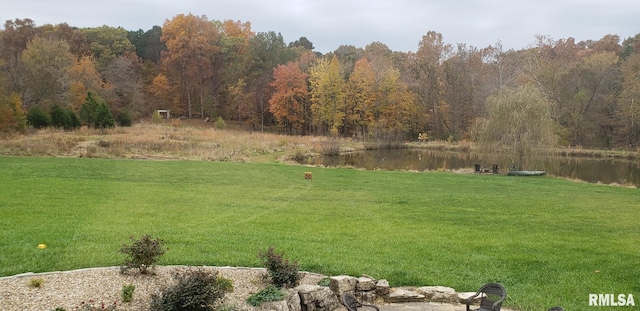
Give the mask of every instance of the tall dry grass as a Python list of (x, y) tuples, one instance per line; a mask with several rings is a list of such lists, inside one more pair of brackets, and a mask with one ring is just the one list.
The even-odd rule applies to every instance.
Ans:
[[(22, 156), (92, 157), (97, 158), (182, 159), (216, 161), (245, 161), (286, 160), (323, 153), (323, 149), (329, 141), (328, 137), (302, 136), (295, 136), (227, 129), (217, 129), (207, 124), (199, 124), (195, 126), (187, 124), (153, 124), (143, 123), (132, 126), (101, 130), (89, 129), (84, 127), (75, 131), (65, 131), (53, 129), (38, 130), (23, 134), (14, 134), (0, 138), (0, 154)], [(353, 144), (345, 139), (344, 148), (352, 148)]]

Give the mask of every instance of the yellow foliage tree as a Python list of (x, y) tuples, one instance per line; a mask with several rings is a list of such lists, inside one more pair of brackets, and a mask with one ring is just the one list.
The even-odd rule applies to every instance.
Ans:
[(359, 126), (358, 131), (360, 135), (365, 136), (369, 127), (375, 123), (375, 115), (376, 94), (376, 74), (371, 66), (371, 64), (366, 58), (362, 58), (355, 62), (353, 71), (349, 77), (346, 87), (346, 121), (348, 125)]
[(331, 60), (322, 60), (312, 67), (309, 80), (311, 85), (311, 110), (313, 114), (313, 121), (315, 125), (327, 130), (333, 135), (338, 134), (344, 124), (345, 116), (345, 83), (338, 59), (334, 56)]

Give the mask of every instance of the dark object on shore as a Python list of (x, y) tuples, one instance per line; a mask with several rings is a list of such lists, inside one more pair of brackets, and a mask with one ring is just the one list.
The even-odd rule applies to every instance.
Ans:
[(509, 176), (541, 176), (546, 175), (546, 172), (544, 171), (510, 171), (506, 174)]
[(480, 164), (474, 164), (474, 169), (475, 173), (487, 173), (491, 172), (493, 174), (498, 174), (498, 164), (493, 164), (491, 170), (481, 168)]

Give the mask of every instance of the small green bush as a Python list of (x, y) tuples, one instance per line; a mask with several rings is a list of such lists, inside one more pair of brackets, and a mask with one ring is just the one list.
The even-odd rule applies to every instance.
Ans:
[(135, 285), (131, 284), (128, 284), (123, 286), (121, 295), (123, 303), (124, 302), (131, 302), (133, 299), (133, 294), (135, 289)]
[(67, 311), (65, 309), (61, 307), (57, 307), (57, 308), (53, 310), (55, 311)]
[(152, 298), (150, 310), (159, 311), (206, 310), (211, 310), (212, 305), (223, 298), (228, 289), (226, 287), (231, 283), (222, 281), (218, 277), (216, 271), (208, 271), (202, 268), (188, 269), (182, 272), (174, 273), (173, 277), (177, 280), (178, 283), (163, 290), (160, 295), (152, 295)]
[(166, 249), (164, 246), (164, 241), (157, 238), (154, 239), (151, 235), (147, 234), (137, 240), (131, 237), (133, 243), (130, 245), (123, 245), (119, 252), (128, 255), (121, 267), (121, 272), (124, 272), (130, 269), (135, 268), (139, 269), (141, 274), (147, 274), (149, 268), (152, 268), (159, 259), (165, 253)]
[(76, 129), (80, 127), (81, 127), (81, 123), (76, 113), (72, 110), (67, 110), (68, 115), (69, 113), (70, 121), (70, 125), (71, 129)]
[(214, 123), (215, 128), (220, 129), (224, 129), (226, 126), (226, 124), (224, 120), (219, 116)]
[(294, 287), (298, 285), (300, 279), (299, 270), (299, 266), (296, 261), (292, 262), (284, 258), (284, 253), (277, 254), (273, 248), (274, 247), (269, 247), (267, 251), (260, 254), (259, 256), (263, 261), (263, 265), (268, 269), (268, 276), (272, 284), (279, 288), (286, 287)]
[(246, 302), (255, 307), (259, 306), (266, 302), (283, 300), (286, 296), (280, 289), (274, 286), (270, 286), (266, 288), (255, 294), (250, 296)]
[(226, 278), (218, 277), (217, 279), (216, 277), (216, 282), (215, 286), (225, 292), (233, 292), (233, 284), (231, 280)]
[(131, 127), (132, 125), (132, 119), (133, 119), (131, 115), (128, 111), (126, 111), (117, 115), (117, 117), (116, 117), (118, 125), (122, 127)]
[(28, 285), (29, 287), (36, 288), (41, 288), (44, 283), (44, 279), (40, 278), (33, 278), (29, 280)]
[(49, 115), (43, 110), (38, 107), (32, 107), (27, 114), (27, 121), (29, 125), (37, 129), (45, 128), (51, 125), (51, 119)]
[(326, 287), (330, 285), (330, 281), (331, 281), (329, 277), (325, 277), (321, 279), (318, 283), (319, 286), (324, 286)]
[(66, 130), (70, 129), (72, 120), (67, 110), (63, 108), (56, 104), (50, 109), (51, 126), (58, 128), (63, 128)]
[(152, 115), (151, 122), (154, 124), (160, 124), (164, 122), (164, 120), (162, 116), (161, 116), (159, 112), (155, 111)]

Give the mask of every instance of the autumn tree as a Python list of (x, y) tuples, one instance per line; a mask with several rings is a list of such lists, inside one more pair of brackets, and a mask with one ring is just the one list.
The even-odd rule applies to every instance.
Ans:
[(55, 102), (62, 102), (69, 87), (69, 71), (75, 59), (69, 50), (69, 46), (66, 42), (58, 40), (50, 40), (39, 37), (35, 37), (28, 45), (21, 57), (24, 68), (25, 83), (24, 81), (25, 91), (24, 97), (26, 103), (32, 105), (36, 105), (40, 104), (49, 105)]
[(413, 117), (415, 108), (413, 94), (407, 89), (406, 85), (399, 80), (399, 71), (395, 69), (390, 69), (382, 73), (377, 90), (374, 115), (378, 116), (375, 121), (373, 128), (373, 135), (377, 142), (378, 146), (393, 146), (404, 139), (403, 135), (409, 132), (411, 121), (411, 117)]
[(479, 115), (483, 107), (484, 97), (478, 96), (480, 93), (482, 76), (484, 69), (481, 52), (474, 48), (467, 48), (464, 44), (459, 44), (457, 52), (443, 63), (442, 92), (442, 99), (448, 108), (445, 113), (449, 113), (444, 119), (449, 121), (444, 123), (450, 138), (457, 140), (465, 138), (468, 138), (468, 131), (475, 117)]
[[(287, 47), (281, 34), (272, 32), (260, 32), (250, 39), (247, 54), (247, 75), (245, 79), (248, 88), (248, 92), (252, 94), (256, 110), (260, 118), (259, 122), (260, 130), (263, 131), (265, 126), (271, 124), (272, 116), (269, 110), (269, 99), (271, 96), (272, 88), (270, 84), (273, 78), (273, 71), (277, 66), (294, 60), (300, 56), (294, 51)], [(311, 122), (305, 122), (306, 125)]]
[(619, 96), (616, 112), (617, 123), (619, 126), (618, 133), (620, 141), (632, 147), (640, 145), (640, 54), (633, 54), (626, 59), (621, 68), (623, 80), (622, 86), (622, 90)]
[(172, 87), (169, 80), (165, 74), (160, 73), (153, 79), (152, 83), (148, 87), (150, 93), (155, 101), (154, 107), (157, 109), (169, 109), (174, 114), (179, 115), (184, 113), (183, 107), (180, 106), (174, 98), (179, 98), (179, 96), (175, 96), (172, 91)]
[(449, 105), (442, 99), (443, 93), (442, 86), (444, 74), (442, 64), (450, 55), (452, 50), (452, 46), (444, 42), (442, 34), (430, 30), (421, 40), (417, 51), (413, 57), (414, 61), (411, 69), (415, 79), (415, 83), (411, 86), (417, 97), (417, 103), (423, 114), (428, 116), (427, 124), (425, 130), (437, 139), (447, 139), (451, 131), (447, 129), (450, 123), (449, 115)]
[(85, 56), (78, 58), (70, 68), (69, 77), (70, 84), (67, 96), (67, 104), (77, 112), (85, 101), (88, 92), (89, 92), (103, 96), (108, 92), (110, 92), (111, 85), (103, 79), (102, 75), (98, 72), (95, 60), (90, 56)]
[(120, 56), (113, 60), (105, 69), (103, 75), (109, 82), (111, 93), (109, 101), (116, 115), (120, 115), (130, 113), (139, 114), (143, 101), (142, 69), (142, 65), (138, 57), (133, 54), (128, 54), (124, 56)]
[(228, 99), (229, 105), (237, 114), (239, 121), (245, 120), (252, 128), (252, 129), (258, 118), (257, 111), (253, 108), (255, 108), (254, 101), (250, 93), (247, 92), (247, 86), (245, 81), (242, 77), (234, 84), (228, 86)]
[(515, 165), (519, 171), (537, 164), (532, 160), (539, 159), (539, 155), (551, 152), (557, 144), (558, 140), (555, 130), (555, 124), (552, 118), (553, 108), (552, 102), (535, 86), (531, 84), (527, 84), (514, 89), (504, 88), (487, 99), (487, 111), (484, 117), (477, 120), (476, 126), (477, 134), (476, 139), (481, 153), (481, 157), (487, 160)]
[(26, 115), (22, 108), (22, 102), (19, 95), (16, 93), (12, 93), (7, 96), (3, 96), (0, 92), (0, 132), (6, 132), (21, 131), (25, 129), (27, 120), (26, 119)]
[(617, 91), (618, 75), (616, 65), (618, 59), (617, 55), (611, 52), (600, 52), (584, 57), (568, 70), (563, 78), (563, 90), (559, 94), (563, 100), (560, 110), (561, 121), (566, 125), (569, 133), (568, 139), (573, 145), (594, 146), (600, 145), (610, 147), (613, 141), (612, 137), (614, 124), (612, 118)]
[[(533, 55), (529, 65), (526, 70), (532, 80), (536, 82), (555, 103), (556, 110), (554, 116), (562, 129), (561, 138), (565, 144), (594, 147), (599, 146), (610, 147), (613, 141), (615, 100), (617, 95), (620, 75), (616, 65), (619, 57), (613, 51), (597, 51), (588, 46), (595, 43), (577, 42), (572, 38), (556, 40), (546, 37), (538, 37), (538, 53)], [(604, 38), (607, 42), (611, 38)], [(609, 46), (608, 42), (603, 47)]]
[(85, 28), (82, 30), (86, 37), (90, 47), (91, 52), (97, 63), (97, 67), (100, 72), (105, 68), (118, 57), (126, 54), (127, 53), (135, 53), (135, 47), (128, 39), (128, 33), (123, 27), (112, 27), (104, 25), (104, 26), (92, 28)]
[(22, 67), (21, 55), (26, 48), (29, 42), (40, 33), (36, 26), (34, 21), (30, 19), (16, 19), (14, 20), (7, 20), (4, 25), (4, 29), (0, 34), (0, 58), (4, 60), (4, 64), (2, 64), (2, 75), (6, 78), (3, 82), (4, 89), (10, 92), (15, 92), (21, 95), (24, 93), (24, 81), (25, 83), (24, 71)]
[(290, 62), (285, 65), (281, 65), (276, 68), (273, 75), (274, 79), (271, 85), (274, 89), (273, 95), (269, 101), (269, 109), (279, 123), (283, 125), (286, 131), (292, 134), (301, 134), (304, 128), (308, 90), (307, 85), (307, 75), (301, 71), (297, 64)]
[(247, 22), (227, 20), (222, 22), (216, 22), (219, 33), (220, 49), (218, 65), (219, 77), (214, 88), (220, 88), (216, 96), (221, 98), (220, 101), (224, 103), (226, 98), (227, 105), (221, 107), (222, 112), (226, 112), (228, 117), (235, 116), (239, 118), (239, 121), (246, 121), (253, 128), (258, 120), (258, 112), (254, 101), (255, 95), (254, 89), (250, 88), (247, 82), (251, 80), (250, 64), (251, 60), (250, 45), (255, 34), (251, 29), (251, 24)]
[(316, 65), (312, 67), (309, 79), (311, 87), (311, 109), (313, 116), (314, 124), (320, 128), (325, 133), (329, 132), (333, 135), (338, 134), (344, 125), (345, 113), (345, 81), (337, 57), (334, 56), (331, 60), (325, 59), (321, 60)]
[[(347, 76), (351, 75), (355, 68), (356, 62), (364, 58), (364, 49), (349, 45), (340, 45), (333, 53), (339, 60), (342, 66), (344, 74)], [(370, 61), (368, 66), (371, 66)]]
[[(185, 96), (184, 101), (186, 105), (185, 109), (189, 117), (193, 116), (194, 108), (199, 108), (201, 117), (204, 113), (205, 107), (212, 108), (212, 79), (214, 75), (213, 68), (216, 54), (221, 48), (217, 45), (218, 31), (214, 23), (210, 22), (205, 15), (201, 16), (179, 14), (172, 19), (165, 22), (162, 31), (162, 41), (167, 45), (167, 50), (164, 54), (164, 63), (169, 71), (168, 78), (176, 80), (176, 84), (180, 86), (181, 92)], [(194, 103), (199, 103), (198, 107), (194, 107)]]
[(79, 57), (87, 56), (91, 55), (90, 45), (84, 32), (77, 28), (69, 26), (67, 23), (63, 23), (55, 25), (48, 24), (38, 27), (39, 36), (51, 40), (61, 40), (67, 42), (70, 48), (70, 51), (74, 56)]
[(366, 137), (371, 126), (375, 124), (376, 119), (379, 118), (379, 113), (375, 106), (377, 102), (376, 97), (377, 93), (376, 74), (371, 66), (370, 62), (365, 58), (361, 58), (355, 62), (353, 70), (349, 77), (346, 86), (346, 122), (348, 126), (352, 126), (357, 129), (358, 134), (362, 137)]

